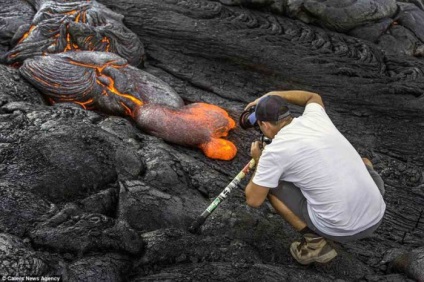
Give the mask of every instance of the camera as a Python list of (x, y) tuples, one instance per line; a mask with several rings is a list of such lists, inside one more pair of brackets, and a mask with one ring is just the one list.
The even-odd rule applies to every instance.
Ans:
[(246, 110), (241, 113), (239, 120), (240, 127), (246, 130), (250, 128), (255, 128), (256, 130), (260, 130), (259, 127), (258, 123), (256, 119), (255, 112), (255, 106), (252, 106)]
[(263, 146), (270, 144), (273, 141), (264, 135), (260, 129), (259, 125), (256, 118), (255, 111), (256, 106), (252, 106), (246, 110), (242, 112), (239, 119), (239, 123), (242, 128), (246, 130), (252, 128), (253, 128), (258, 131), (261, 134), (260, 145), (263, 150)]

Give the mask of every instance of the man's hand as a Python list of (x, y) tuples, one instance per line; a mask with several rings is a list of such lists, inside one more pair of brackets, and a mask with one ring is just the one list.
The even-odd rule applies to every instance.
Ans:
[(255, 162), (257, 166), (260, 157), (262, 153), (262, 149), (263, 147), (260, 141), (256, 141), (251, 144), (251, 156), (255, 161)]
[(251, 102), (246, 106), (244, 110), (246, 110), (253, 106), (256, 106), (261, 99), (266, 96), (270, 95), (271, 92), (269, 92), (267, 93), (253, 101), (254, 102)]

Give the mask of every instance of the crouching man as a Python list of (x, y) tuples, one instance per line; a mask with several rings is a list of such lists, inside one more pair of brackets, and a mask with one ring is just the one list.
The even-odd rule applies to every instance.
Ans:
[[(337, 256), (337, 252), (327, 243), (327, 239), (342, 243), (363, 238), (372, 234), (381, 224), (386, 206), (383, 199), (384, 191), (384, 184), (368, 159), (362, 159), (354, 148), (338, 130), (327, 115), (320, 94), (303, 91), (278, 91), (270, 92), (250, 103), (245, 109), (255, 106), (255, 111), (252, 115), (264, 135), (273, 141), (262, 150), (259, 142), (252, 143), (251, 154), (257, 164), (256, 170), (245, 191), (247, 205), (258, 208), (267, 197), (276, 211), (303, 236), (302, 241), (291, 243), (290, 252), (298, 262), (305, 265), (314, 262), (327, 263)], [(287, 103), (305, 107), (303, 115), (295, 118), (290, 114)]]

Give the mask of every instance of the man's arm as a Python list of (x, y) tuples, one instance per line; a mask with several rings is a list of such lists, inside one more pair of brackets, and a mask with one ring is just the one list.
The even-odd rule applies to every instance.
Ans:
[(267, 197), (270, 188), (269, 188), (255, 184), (252, 180), (253, 180), (254, 175), (253, 175), (250, 181), (245, 190), (246, 201), (247, 205), (251, 206), (252, 207), (257, 208), (262, 205), (262, 204), (265, 200)]
[(321, 97), (319, 94), (307, 91), (297, 90), (290, 90), (288, 91), (272, 91), (267, 93), (261, 97), (252, 102), (247, 105), (245, 109), (247, 109), (257, 104), (261, 98), (262, 98), (269, 95), (276, 95), (281, 97), (287, 101), (288, 103), (296, 105), (305, 107), (307, 104), (312, 103), (316, 103), (324, 107), (324, 105)]
[[(253, 182), (253, 180), (255, 173), (254, 173), (251, 178), (245, 190), (246, 202), (249, 206), (257, 208), (258, 207), (264, 202), (268, 194), (270, 188), (258, 185)], [(257, 141), (252, 143), (251, 148), (251, 155), (257, 165), (262, 152), (260, 148), (260, 143), (261, 142)]]

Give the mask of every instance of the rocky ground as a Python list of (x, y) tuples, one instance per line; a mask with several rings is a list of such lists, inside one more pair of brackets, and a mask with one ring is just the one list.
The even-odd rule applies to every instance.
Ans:
[[(257, 209), (246, 207), (242, 190), (235, 191), (204, 224), (199, 235), (188, 233), (188, 226), (209, 204), (249, 160), (250, 143), (260, 137), (255, 133), (237, 128), (227, 137), (238, 146), (238, 155), (231, 161), (208, 160), (199, 150), (170, 144), (142, 132), (128, 119), (85, 110), (75, 104), (65, 103), (49, 106), (38, 91), (22, 78), (16, 68), (0, 64), (0, 275), (60, 275), (66, 281), (424, 281), (424, 114), (424, 62), (421, 56), (424, 39), (424, 6), (421, 0), (401, 1), (324, 1), (300, 1), (102, 0), (100, 2), (124, 17), (124, 23), (144, 43), (146, 58), (143, 69), (167, 82), (186, 102), (205, 102), (223, 107), (236, 120), (248, 102), (271, 90), (299, 89), (320, 92), (332, 121), (363, 156), (370, 158), (385, 181), (387, 210), (382, 225), (372, 237), (347, 244), (334, 244), (339, 256), (331, 263), (324, 265), (300, 266), (290, 255), (288, 247), (299, 235), (278, 216), (268, 203)], [(31, 2), (1, 0), (0, 4), (5, 7), (0, 14), (0, 52), (5, 52), (18, 23), (27, 23), (34, 14)], [(303, 112), (301, 108), (293, 106), (292, 110), (297, 116)], [(19, 8), (10, 4), (21, 2)]]

